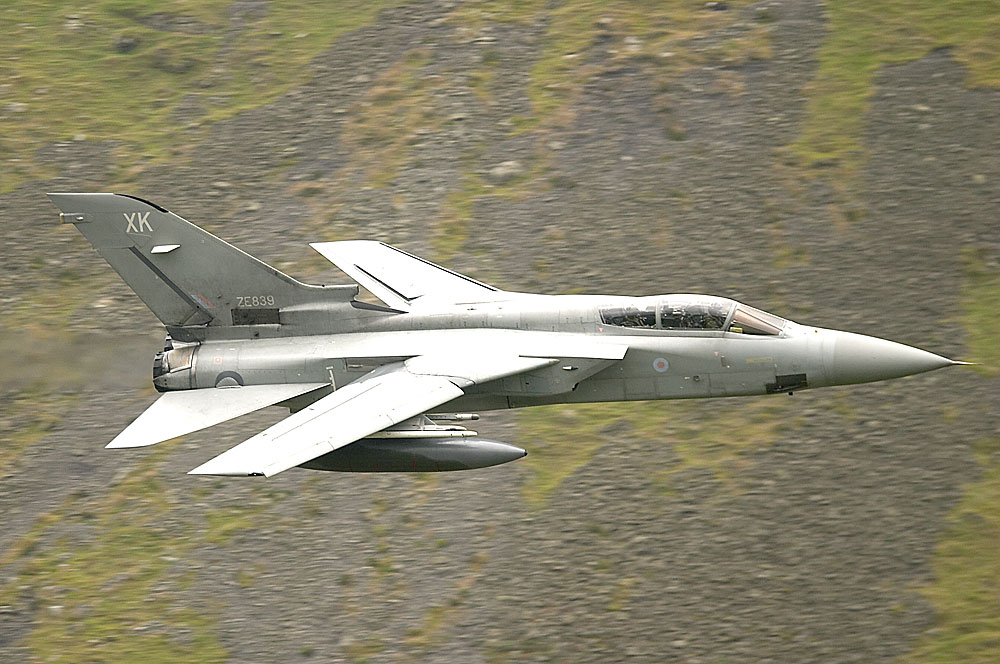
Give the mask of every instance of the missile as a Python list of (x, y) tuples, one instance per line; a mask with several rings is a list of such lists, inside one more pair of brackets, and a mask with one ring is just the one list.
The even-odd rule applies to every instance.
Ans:
[(426, 416), (429, 419), (433, 421), (473, 421), (481, 419), (478, 414), (458, 413), (440, 413), (442, 414), (433, 413)]

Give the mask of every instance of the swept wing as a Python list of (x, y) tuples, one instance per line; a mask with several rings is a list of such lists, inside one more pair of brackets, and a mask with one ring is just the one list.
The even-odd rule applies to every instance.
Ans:
[(446, 303), (487, 301), (496, 299), (505, 293), (501, 290), (377, 241), (348, 241), (313, 243), (309, 245), (392, 308), (409, 311), (424, 298)]
[(190, 474), (228, 475), (235, 476), (258, 475), (270, 476), (299, 465), (452, 400), (462, 395), (464, 387), (536, 369), (556, 363), (556, 359), (513, 356), (460, 362), (451, 357), (418, 356), (409, 360), (380, 367), (191, 471)]
[(213, 388), (168, 392), (163, 394), (145, 411), (113, 440), (108, 444), (107, 448), (120, 448), (148, 446), (203, 429), (326, 386), (326, 383), (313, 384), (278, 384), (223, 388)]

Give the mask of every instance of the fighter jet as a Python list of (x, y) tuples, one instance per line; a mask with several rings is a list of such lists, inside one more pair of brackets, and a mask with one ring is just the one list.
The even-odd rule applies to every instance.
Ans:
[[(269, 477), (293, 467), (333, 471), (374, 472), (443, 471), (486, 467), (522, 458), (527, 452), (511, 444), (481, 439), (460, 423), (479, 418), (471, 412), (552, 404), (779, 394), (818, 387), (881, 381), (964, 363), (884, 339), (796, 323), (728, 298), (694, 294), (633, 297), (598, 295), (544, 295), (505, 291), (377, 241), (314, 242), (311, 246), (358, 283), (349, 285), (311, 285), (299, 282), (154, 203), (129, 195), (102, 193), (49, 193), (63, 223), (74, 224), (166, 327), (166, 345), (153, 359), (153, 385), (163, 395), (107, 445), (111, 448), (142, 447), (172, 439), (275, 404), (290, 409), (285, 419), (192, 470), (191, 474)], [(360, 284), (383, 302), (379, 305), (358, 300)]]

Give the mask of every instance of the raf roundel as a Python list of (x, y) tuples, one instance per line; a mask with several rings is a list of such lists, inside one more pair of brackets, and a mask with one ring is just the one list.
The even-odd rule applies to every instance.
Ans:
[(665, 358), (659, 357), (654, 360), (652, 365), (655, 371), (660, 373), (666, 372), (669, 368), (669, 363)]

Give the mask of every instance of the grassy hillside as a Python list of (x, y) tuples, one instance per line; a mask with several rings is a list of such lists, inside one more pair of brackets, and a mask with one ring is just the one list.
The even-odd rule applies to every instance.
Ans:
[(955, 59), (967, 67), (969, 86), (1000, 87), (1000, 50), (996, 47), (1000, 32), (1000, 13), (994, 0), (958, 0), (949, 2), (896, 0), (848, 0), (827, 3), (826, 8), (830, 33), (819, 52), (819, 66), (815, 79), (805, 91), (808, 97), (808, 114), (801, 137), (792, 147), (811, 166), (835, 166), (847, 177), (857, 177), (865, 156), (861, 135), (869, 100), (873, 93), (875, 76), (881, 68), (921, 58), (933, 49), (947, 48)]
[(381, 9), (402, 3), (387, 1), (277, 3), (239, 7), (228, 0), (186, 1), (168, 4), (129, 0), (97, 0), (70, 8), (58, 3), (31, 0), (0, 10), (0, 59), (7, 64), (0, 80), (4, 132), (0, 142), (0, 191), (7, 191), (29, 177), (38, 177), (53, 172), (34, 157), (38, 147), (53, 141), (109, 141), (116, 146), (116, 161), (123, 173), (154, 160), (188, 158), (187, 150), (206, 124), (272, 101), (309, 77), (308, 63), (340, 35), (373, 21)]
[[(8, 514), (0, 532), (0, 658), (52, 661), (222, 661), (344, 658), (348, 661), (831, 661), (867, 655), (869, 661), (991, 661), (998, 638), (996, 411), (1000, 277), (996, 247), (994, 117), (1000, 116), (1000, 9), (994, 1), (736, 2), (589, 0), (297, 3), (91, 0), (73, 8), (30, 0), (0, 10), (0, 211), (7, 226), (0, 267), (0, 508)], [(983, 364), (880, 386), (767, 399), (547, 407), (485, 417), (483, 433), (526, 446), (526, 460), (487, 472), (428, 477), (360, 477), (290, 471), (268, 484), (191, 480), (183, 472), (269, 423), (265, 414), (166, 444), (161, 452), (111, 455), (98, 449), (152, 398), (124, 354), (156, 351), (153, 320), (70, 228), (59, 228), (40, 191), (94, 184), (150, 196), (292, 273), (337, 279), (324, 261), (301, 258), (306, 239), (366, 237), (389, 241), (506, 288), (549, 291), (713, 291), (781, 308), (808, 321), (889, 336)], [(916, 98), (874, 108), (879, 85)], [(892, 134), (887, 155), (873, 148), (871, 127)], [(921, 61), (933, 74), (902, 79), (901, 69)]]

